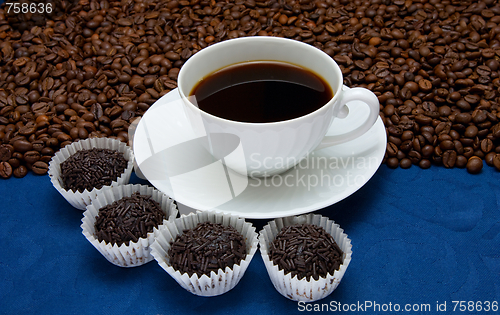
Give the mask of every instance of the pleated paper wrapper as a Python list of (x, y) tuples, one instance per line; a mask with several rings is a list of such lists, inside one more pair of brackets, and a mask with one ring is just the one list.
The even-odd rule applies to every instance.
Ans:
[[(121, 185), (125, 185), (129, 183), (131, 174), (133, 169), (134, 154), (131, 148), (121, 141), (109, 138), (88, 138), (88, 139), (77, 141), (60, 149), (54, 156), (50, 162), (48, 173), (54, 188), (74, 207), (81, 210), (85, 210), (86, 206), (90, 204), (90, 200), (101, 190), (111, 187)], [(65, 190), (61, 177), (61, 170), (60, 165), (72, 155), (78, 151), (94, 149), (92, 148), (109, 149), (123, 153), (124, 157), (128, 162), (125, 170), (119, 177), (108, 186), (104, 186), (99, 189), (95, 188), (89, 191), (87, 189), (82, 192), (69, 190)]]
[[(252, 224), (247, 222), (243, 219), (233, 215), (219, 213), (211, 211), (203, 211), (180, 217), (163, 225), (160, 229), (160, 234), (152, 246), (152, 254), (162, 268), (177, 281), (179, 285), (188, 291), (196, 295), (203, 296), (215, 296), (223, 294), (234, 288), (243, 276), (257, 249), (258, 245), (257, 234)], [(200, 277), (195, 273), (191, 277), (186, 273), (182, 273), (171, 266), (169, 262), (168, 252), (171, 242), (175, 241), (176, 236), (185, 230), (194, 228), (198, 223), (207, 221), (233, 227), (242, 234), (245, 240), (247, 249), (247, 254), (244, 260), (230, 268), (229, 266), (223, 270), (219, 268), (217, 274), (212, 271), (210, 276), (204, 275)]]
[[(341, 281), (351, 260), (352, 250), (352, 246), (350, 240), (338, 224), (326, 217), (319, 215), (310, 214), (306, 215), (282, 218), (276, 219), (270, 222), (260, 231), (259, 238), (260, 252), (270, 278), (276, 290), (285, 297), (291, 300), (296, 301), (313, 302), (324, 298), (331, 294), (337, 287)], [(320, 277), (317, 281), (311, 277), (309, 282), (304, 278), (299, 280), (297, 276), (292, 277), (290, 272), (287, 274), (271, 261), (268, 253), (271, 244), (283, 227), (298, 224), (305, 224), (305, 223), (319, 226), (324, 228), (327, 233), (331, 234), (337, 244), (343, 252), (343, 262), (338, 270), (336, 270), (332, 276), (329, 272), (326, 277)]]
[[(178, 215), (178, 209), (173, 199), (152, 187), (144, 185), (132, 185), (128, 185), (112, 187), (99, 192), (92, 200), (91, 204), (87, 207), (83, 217), (81, 226), (83, 234), (92, 245), (110, 262), (115, 265), (122, 267), (136, 267), (147, 263), (153, 260), (151, 253), (151, 246), (159, 232), (159, 228), (169, 220), (173, 220)], [(138, 192), (142, 195), (147, 195), (152, 196), (152, 199), (158, 202), (162, 210), (165, 214), (165, 218), (162, 223), (158, 228), (154, 228), (152, 232), (148, 233), (146, 238), (139, 238), (137, 242), (130, 241), (128, 246), (124, 243), (120, 246), (103, 241), (99, 242), (95, 234), (95, 225), (96, 217), (99, 213), (99, 209), (124, 197), (130, 197), (134, 192)]]

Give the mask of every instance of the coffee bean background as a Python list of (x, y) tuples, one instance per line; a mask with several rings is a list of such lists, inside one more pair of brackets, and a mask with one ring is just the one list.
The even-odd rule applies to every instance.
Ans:
[(280, 36), (304, 42), (323, 50), (341, 66), (346, 86), (364, 86), (375, 92), (380, 102), (380, 115), (387, 130), (388, 144), (384, 163), (393, 168), (408, 168), (414, 165), (425, 168), (437, 165), (447, 168), (461, 167), (472, 173), (481, 172), (483, 162), (500, 170), (500, 114), (499, 110), (500, 84), (500, 4), (494, 0), (467, 1), (451, 0), (371, 0), (367, 1), (327, 0), (226, 0), (177, 0), (69, 1), (55, 1), (52, 13), (7, 13), (5, 5), (0, 11), (0, 178), (23, 177), (29, 170), (45, 175), (48, 163), (56, 150), (78, 139), (106, 136), (128, 141), (127, 131), (131, 122), (142, 115), (161, 96), (176, 88), (177, 75), (184, 62), (195, 53), (209, 45), (228, 39), (246, 36)]

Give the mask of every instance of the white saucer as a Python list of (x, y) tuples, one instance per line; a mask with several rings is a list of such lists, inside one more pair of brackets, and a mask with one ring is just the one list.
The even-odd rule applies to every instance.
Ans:
[[(133, 148), (137, 164), (149, 163), (149, 169), (153, 160), (154, 173), (144, 174), (147, 180), (158, 189), (188, 207), (199, 210), (217, 210), (249, 218), (262, 219), (282, 217), (302, 214), (321, 209), (340, 201), (354, 193), (370, 179), (381, 164), (386, 148), (386, 131), (380, 116), (374, 126), (365, 135), (346, 143), (316, 151), (311, 154), (294, 168), (282, 174), (267, 178), (256, 179), (248, 178), (248, 185), (242, 192), (223, 203), (214, 205), (212, 196), (222, 194), (227, 190), (227, 185), (211, 178), (214, 169), (203, 171), (197, 163), (190, 168), (197, 171), (196, 183), (185, 181), (177, 182), (174, 190), (166, 174), (168, 156), (164, 155), (159, 158), (154, 159), (155, 152), (166, 152), (169, 148), (190, 142), (195, 136), (185, 115), (177, 88), (161, 98), (147, 111), (138, 124), (133, 139)], [(347, 104), (351, 112), (346, 119), (335, 119), (327, 134), (332, 135), (346, 132), (356, 127), (356, 121), (363, 121), (367, 114), (363, 106), (351, 106), (352, 102)], [(193, 160), (189, 155), (183, 160), (182, 167), (189, 170)], [(188, 198), (194, 194), (205, 198)], [(198, 189), (203, 182), (203, 189)]]

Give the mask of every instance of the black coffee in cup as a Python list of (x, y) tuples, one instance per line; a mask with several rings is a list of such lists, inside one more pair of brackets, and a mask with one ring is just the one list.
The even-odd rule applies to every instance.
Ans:
[(309, 70), (298, 66), (282, 62), (268, 61), (255, 61), (235, 64), (219, 70), (209, 75), (195, 85), (190, 94), (195, 96), (197, 104), (201, 110), (218, 117), (239, 122), (260, 123), (276, 122), (288, 120), (300, 117), (315, 111), (330, 101), (333, 96), (332, 88), (321, 77)]

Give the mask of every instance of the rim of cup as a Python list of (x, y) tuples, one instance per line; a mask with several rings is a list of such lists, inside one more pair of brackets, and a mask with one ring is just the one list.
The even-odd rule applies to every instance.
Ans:
[[(181, 98), (188, 107), (192, 110), (198, 111), (204, 115), (227, 124), (242, 125), (277, 125), (284, 124), (302, 119), (310, 116), (315, 115), (319, 112), (327, 110), (329, 106), (339, 100), (339, 95), (342, 90), (343, 82), (343, 75), (337, 63), (327, 54), (321, 50), (308, 44), (290, 39), (277, 37), (265, 36), (259, 36), (257, 37), (246, 37), (227, 40), (209, 46), (200, 51), (195, 54), (185, 62), (180, 71), (178, 77), (178, 90)], [(192, 95), (187, 95), (180, 85), (185, 80), (184, 77), (187, 70), (201, 58), (205, 58), (204, 56), (211, 53), (215, 49), (230, 49), (229, 47), (239, 42), (254, 42), (259, 43), (270, 42), (295, 45), (308, 50), (313, 54), (320, 58), (336, 72), (339, 78), (337, 86), (332, 86), (331, 82), (316, 72), (301, 64), (295, 64), (287, 61), (259, 59), (251, 60), (243, 60), (239, 62), (228, 64), (205, 75), (199, 78), (198, 82), (216, 72), (232, 65), (248, 62), (256, 62), (260, 61), (264, 62), (271, 61), (291, 64), (310, 71), (324, 80), (332, 90), (333, 97), (325, 104), (316, 110), (299, 117), (281, 121), (259, 123), (235, 121), (219, 117), (209, 113), (201, 109), (192, 103), (189, 99)], [(190, 94), (191, 90), (186, 93)]]

